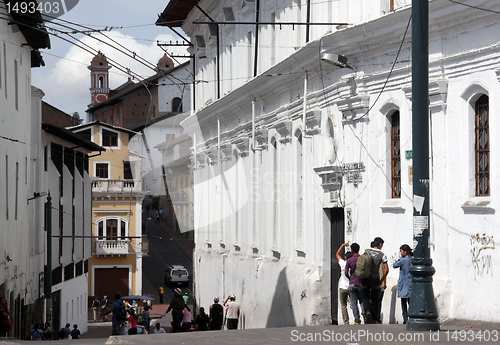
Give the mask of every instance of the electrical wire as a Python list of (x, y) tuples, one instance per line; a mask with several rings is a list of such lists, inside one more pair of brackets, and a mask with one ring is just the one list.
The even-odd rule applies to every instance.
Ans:
[(464, 3), (462, 3), (458, 1), (453, 0), (449, 0), (450, 2), (463, 6), (476, 9), (479, 10), (487, 12), (495, 13), (496, 14), (500, 14), (500, 11), (498, 11), (482, 8), (475, 6)]
[(361, 116), (357, 119), (361, 119), (367, 116), (371, 110), (375, 105), (381, 96), (391, 76), (397, 61), (406, 37), (411, 21), (411, 14), (410, 16), (402, 39), (397, 53), (391, 68), (385, 81), (377, 97), (370, 108)]

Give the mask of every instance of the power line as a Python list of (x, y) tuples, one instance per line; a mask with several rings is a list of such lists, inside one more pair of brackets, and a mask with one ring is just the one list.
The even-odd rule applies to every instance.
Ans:
[(453, 0), (449, 0), (450, 2), (467, 7), (468, 7), (483, 11), (488, 12), (499, 14), (500, 14), (500, 12), (498, 11), (482, 8), (475, 6), (463, 3)]
[(411, 22), (411, 14), (408, 20), (407, 26), (402, 39), (397, 53), (392, 66), (384, 83), (382, 88), (379, 93), (377, 97), (370, 108), (366, 111), (367, 112), (358, 118), (361, 119), (367, 116), (371, 110), (375, 105), (385, 89), (386, 86), (390, 78), (395, 66), (400, 53), (402, 49), (403, 44)]

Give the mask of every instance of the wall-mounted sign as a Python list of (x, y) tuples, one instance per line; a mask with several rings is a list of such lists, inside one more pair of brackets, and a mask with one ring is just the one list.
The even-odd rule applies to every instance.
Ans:
[(412, 150), (409, 150), (405, 151), (405, 158), (408, 160), (412, 159)]
[(352, 163), (344, 163), (343, 165), (343, 169), (344, 177), (347, 182), (358, 183), (362, 182), (362, 177), (361, 172), (365, 170), (365, 166), (363, 162), (354, 162)]

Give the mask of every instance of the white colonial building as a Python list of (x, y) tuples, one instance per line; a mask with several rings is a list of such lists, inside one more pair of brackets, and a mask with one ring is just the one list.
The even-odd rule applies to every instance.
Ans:
[[(195, 108), (183, 124), (192, 136), (193, 206), (196, 248), (194, 262), (197, 305), (208, 307), (216, 295), (235, 294), (242, 307), (241, 328), (325, 324), (339, 319), (337, 295), (339, 270), (334, 254), (343, 242), (358, 242), (364, 250), (377, 235), (385, 239), (384, 249), (391, 265), (383, 305), (383, 323), (402, 322), (397, 292), (398, 270), (391, 269), (402, 244), (413, 245), (411, 63), (410, 1), (248, 1), (198, 1), (171, 0), (156, 24), (181, 27), (192, 41), (197, 84), (194, 92)], [(500, 111), (498, 99), (500, 72), (499, 5), (496, 1), (470, 0), (463, 5), (445, 0), (430, 1), (429, 62), (431, 198), (430, 241), (434, 269), (434, 288), (440, 319), (453, 318), (500, 321), (497, 311), (500, 299), (489, 292), (499, 281), (493, 265), (500, 257), (494, 246), (500, 220), (497, 211), (499, 200), (500, 154), (495, 150), (500, 124), (493, 115)], [(196, 24), (211, 21), (219, 24)]]
[[(54, 329), (67, 322), (77, 323), (82, 332), (87, 331), (87, 260), (91, 254), (89, 240), (84, 240), (83, 236), (91, 234), (90, 181), (86, 171), (87, 153), (100, 147), (75, 136), (66, 130), (47, 124), (42, 124), (42, 103), (43, 91), (31, 86), (31, 68), (41, 67), (44, 63), (39, 49), (50, 48), (49, 34), (40, 28), (43, 23), (42, 17), (38, 14), (28, 16), (13, 12), (9, 15), (6, 11), (6, 5), (12, 6), (16, 2), (4, 0), (0, 7), (0, 55), (0, 186), (0, 297), (6, 297), (11, 312), (10, 317), (13, 327), (10, 336), (26, 340), (33, 324), (50, 320)], [(44, 284), (48, 276), (47, 263), (52, 262), (52, 310), (46, 309)], [(52, 198), (52, 228), (54, 237), (48, 239), (45, 206), (49, 190)], [(47, 244), (51, 241), (53, 257), (47, 256)]]

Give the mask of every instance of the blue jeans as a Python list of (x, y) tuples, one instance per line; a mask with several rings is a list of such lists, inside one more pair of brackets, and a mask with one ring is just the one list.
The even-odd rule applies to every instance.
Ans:
[(361, 323), (359, 310), (358, 307), (358, 300), (360, 304), (361, 302), (361, 295), (362, 287), (357, 285), (351, 284), (349, 286), (349, 295), (351, 299), (351, 304), (354, 317), (356, 323)]

